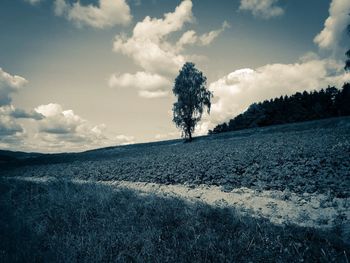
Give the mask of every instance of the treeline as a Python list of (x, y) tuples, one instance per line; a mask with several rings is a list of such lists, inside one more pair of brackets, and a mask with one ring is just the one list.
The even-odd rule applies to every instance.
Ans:
[(256, 127), (260, 127), (272, 125), (314, 120), (332, 117), (343, 116), (350, 115), (350, 84), (346, 82), (340, 91), (334, 87), (329, 87), (324, 90), (308, 92), (306, 90), (302, 93), (298, 92), (293, 95), (281, 97), (257, 103), (253, 103), (248, 109), (248, 110), (232, 119), (227, 123), (217, 125), (213, 130), (209, 130), (209, 134), (218, 133)]

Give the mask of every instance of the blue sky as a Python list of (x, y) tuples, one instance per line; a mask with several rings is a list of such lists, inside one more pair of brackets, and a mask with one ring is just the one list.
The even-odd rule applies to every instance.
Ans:
[(193, 61), (208, 78), (208, 88), (214, 92), (213, 108), (211, 116), (204, 116), (202, 123), (197, 127), (197, 134), (202, 134), (215, 125), (231, 118), (245, 109), (253, 102), (298, 91), (324, 88), (328, 85), (340, 85), (350, 77), (341, 69), (348, 39), (345, 33), (346, 26), (349, 22), (350, 3), (346, 0), (229, 0), (225, 1), (195, 0), (176, 1), (172, 0), (91, 0), (3, 0), (0, 9), (0, 100), (6, 101), (0, 105), (0, 149), (53, 152), (76, 151), (110, 145), (158, 140), (179, 137), (180, 133), (171, 122), (171, 110), (174, 99), (171, 90), (173, 81), (183, 61)]

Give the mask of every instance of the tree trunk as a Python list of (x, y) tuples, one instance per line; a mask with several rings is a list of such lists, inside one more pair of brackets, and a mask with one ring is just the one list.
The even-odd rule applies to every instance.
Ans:
[(192, 136), (191, 131), (188, 131), (189, 137), (188, 141), (191, 142), (192, 140)]

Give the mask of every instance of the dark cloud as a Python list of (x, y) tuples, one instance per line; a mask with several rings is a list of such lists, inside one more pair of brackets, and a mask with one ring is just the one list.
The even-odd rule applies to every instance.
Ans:
[(1, 140), (3, 136), (8, 136), (23, 132), (23, 129), (21, 125), (17, 123), (13, 120), (7, 116), (0, 116), (0, 140)]
[(0, 69), (0, 107), (3, 106), (10, 105), (12, 101), (11, 94), (16, 92), (19, 88), (23, 87), (27, 82), (27, 80), (22, 77), (14, 75), (12, 75), (6, 72), (1, 68)]
[(10, 113), (10, 117), (11, 116), (15, 118), (25, 118), (37, 120), (41, 120), (41, 119), (45, 118), (44, 115), (41, 114), (35, 111), (31, 110), (32, 111), (28, 111), (21, 109), (16, 108)]

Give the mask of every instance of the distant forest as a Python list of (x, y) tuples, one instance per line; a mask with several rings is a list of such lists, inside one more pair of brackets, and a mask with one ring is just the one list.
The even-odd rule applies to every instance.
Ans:
[(315, 91), (309, 92), (305, 91), (302, 93), (298, 92), (293, 95), (281, 97), (257, 103), (253, 103), (244, 113), (240, 114), (226, 123), (217, 125), (213, 130), (209, 130), (209, 134), (233, 131), (249, 128), (297, 122), (321, 119), (325, 118), (350, 115), (350, 83), (345, 83), (341, 90), (334, 87), (329, 87), (325, 90)]

